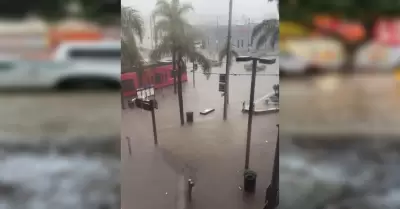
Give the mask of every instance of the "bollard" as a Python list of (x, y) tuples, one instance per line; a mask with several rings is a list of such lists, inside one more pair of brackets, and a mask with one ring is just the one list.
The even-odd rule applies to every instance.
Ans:
[(255, 172), (251, 170), (246, 170), (244, 174), (244, 191), (250, 193), (254, 193), (256, 189), (256, 180), (257, 176), (256, 172)]
[(193, 112), (186, 112), (186, 116), (188, 124), (189, 123), (193, 123), (194, 117)]
[(188, 179), (188, 191), (187, 189), (188, 192), (187, 196), (188, 198), (189, 203), (192, 199), (192, 190), (195, 184), (193, 180), (192, 179)]

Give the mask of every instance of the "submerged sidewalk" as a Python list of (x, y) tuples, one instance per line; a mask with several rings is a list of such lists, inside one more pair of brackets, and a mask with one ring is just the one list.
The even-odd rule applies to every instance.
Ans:
[[(126, 209), (131, 208), (140, 209), (150, 208), (179, 209), (179, 197), (183, 197), (178, 185), (183, 176), (194, 179), (195, 185), (193, 192), (193, 201), (185, 208), (198, 209), (260, 209), (264, 206), (265, 190), (268, 187), (272, 172), (272, 164), (277, 133), (276, 124), (279, 117), (275, 114), (254, 117), (251, 146), (250, 167), (258, 173), (256, 194), (249, 196), (245, 196), (242, 191), (244, 162), (247, 125), (247, 117), (239, 116), (225, 122), (220, 119), (208, 120), (181, 127), (180, 125), (159, 128), (158, 137), (159, 144), (156, 149), (153, 143), (151, 127), (142, 125), (150, 122), (147, 117), (138, 122), (135, 118), (138, 118), (137, 111), (124, 111), (123, 122), (133, 128), (123, 127), (123, 133), (135, 139), (136, 146), (132, 148), (132, 158), (128, 160), (127, 152), (128, 148), (125, 142), (122, 143), (123, 155), (123, 179), (122, 184), (123, 198), (131, 197), (133, 201), (123, 203)], [(150, 203), (135, 204), (134, 198), (138, 201), (153, 201)], [(164, 189), (176, 193), (166, 195)], [(175, 119), (169, 122), (175, 124)]]
[[(121, 158), (122, 165), (121, 188), (122, 208), (126, 209), (158, 208), (185, 209), (183, 193), (184, 178), (172, 169), (163, 159), (163, 157), (159, 149), (149, 144), (140, 144), (137, 140), (123, 137), (121, 145)], [(129, 153), (128, 139), (131, 141), (131, 156)]]

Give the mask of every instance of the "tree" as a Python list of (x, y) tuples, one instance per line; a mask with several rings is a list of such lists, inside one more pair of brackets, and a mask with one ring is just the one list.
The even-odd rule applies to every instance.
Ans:
[(62, 0), (40, 0), (34, 1), (12, 0), (0, 0), (0, 17), (5, 18), (10, 18), (17, 19), (24, 18), (30, 15), (36, 15), (47, 20), (57, 20), (67, 16), (67, 11), (65, 5), (70, 1)]
[[(195, 41), (198, 36), (197, 31), (188, 23), (184, 17), (184, 15), (193, 9), (192, 5), (187, 3), (181, 4), (179, 0), (171, 0), (171, 2), (164, 0), (158, 0), (155, 10), (153, 12), (153, 17), (155, 21), (154, 31), (155, 37), (158, 41), (157, 45), (150, 55), (151, 59), (155, 60), (159, 60), (161, 57), (171, 55), (172, 57), (173, 66), (174, 74), (174, 92), (176, 92), (176, 85), (178, 88), (178, 95), (180, 114), (181, 125), (184, 125), (183, 105), (181, 76), (175, 76), (182, 74), (183, 64), (178, 64), (178, 71), (176, 71), (177, 63), (183, 63), (183, 58), (186, 57), (193, 61), (198, 62), (206, 75), (210, 71), (211, 67), (207, 58), (196, 49), (195, 45)], [(178, 83), (176, 82), (176, 78), (178, 78)]]
[(257, 40), (255, 44), (256, 49), (260, 48), (269, 42), (269, 43), (271, 47), (275, 47), (279, 40), (279, 20), (277, 19), (271, 19), (267, 20), (264, 20), (260, 23), (256, 25), (253, 29), (251, 37), (251, 44), (253, 45), (254, 41)]
[(121, 6), (121, 61), (122, 71), (130, 71), (135, 70), (138, 74), (140, 84), (141, 82), (143, 70), (142, 63), (143, 59), (138, 48), (135, 37), (137, 37), (141, 43), (144, 35), (144, 24), (142, 19), (138, 11), (132, 8), (126, 7)]
[[(226, 42), (224, 46), (219, 52), (218, 57), (218, 58), (221, 65), (222, 65), (222, 62), (225, 57), (227, 57), (228, 46)], [(239, 56), (239, 54), (233, 49), (233, 45), (232, 44), (231, 51), (231, 55), (233, 55), (229, 61), (229, 63), (230, 67), (232, 63), (233, 57), (235, 57), (235, 58)]]
[[(279, 3), (280, 15), (280, 19), (284, 21), (294, 21), (312, 30), (316, 30), (326, 36), (334, 38), (344, 44), (344, 47), (347, 53), (347, 59), (343, 68), (346, 71), (352, 71), (354, 68), (354, 62), (355, 54), (361, 45), (362, 45), (367, 41), (372, 38), (373, 28), (378, 18), (383, 17), (390, 17), (397, 16), (400, 12), (400, 2), (396, 0), (383, 0), (379, 1), (369, 0), (345, 0), (329, 1), (307, 0), (280, 0)], [(355, 41), (348, 40), (336, 31), (330, 31), (316, 27), (313, 23), (312, 18), (318, 14), (328, 15), (346, 20), (360, 22), (364, 27), (366, 33), (364, 39)]]
[(82, 8), (82, 16), (87, 19), (93, 20), (100, 23), (115, 23), (120, 21), (121, 13), (120, 9), (121, 3), (119, 0), (79, 0), (79, 2)]

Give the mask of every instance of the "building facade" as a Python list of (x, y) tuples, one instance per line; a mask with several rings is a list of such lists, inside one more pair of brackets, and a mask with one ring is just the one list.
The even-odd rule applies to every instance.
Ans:
[[(213, 57), (217, 55), (226, 45), (227, 41), (228, 30), (228, 26), (224, 25), (220, 26), (214, 25), (200, 25), (196, 27), (198, 27), (203, 34), (202, 48)], [(231, 32), (231, 43), (234, 50), (241, 56), (248, 55), (251, 53), (255, 53), (255, 47), (251, 45), (251, 37), (252, 31), (256, 24), (247, 24), (245, 25), (232, 25)], [(273, 53), (274, 49), (267, 45), (262, 47), (256, 52), (264, 52), (269, 53), (269, 52)]]

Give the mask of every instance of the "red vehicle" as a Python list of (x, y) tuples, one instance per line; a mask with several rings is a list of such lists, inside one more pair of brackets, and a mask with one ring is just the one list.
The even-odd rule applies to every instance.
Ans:
[[(173, 75), (172, 66), (171, 62), (161, 62), (154, 64), (150, 64), (145, 68), (147, 68), (144, 72), (142, 76), (142, 86), (154, 85), (156, 89), (162, 88), (168, 86), (173, 85)], [(124, 97), (131, 97), (136, 96), (136, 89), (140, 87), (139, 82), (138, 76), (136, 72), (131, 72), (127, 73), (123, 73), (121, 76), (122, 89)], [(185, 82), (187, 81), (187, 73), (185, 69), (181, 76), (182, 81)]]

